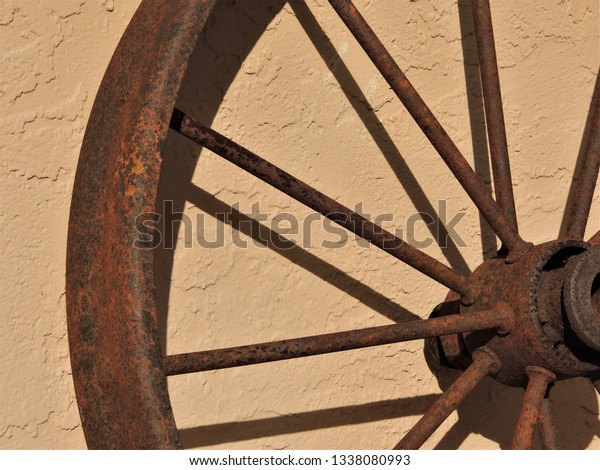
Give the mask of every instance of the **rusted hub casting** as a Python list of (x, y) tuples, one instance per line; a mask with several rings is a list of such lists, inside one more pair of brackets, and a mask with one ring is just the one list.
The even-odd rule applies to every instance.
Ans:
[(515, 386), (526, 386), (529, 380), (527, 369), (532, 366), (544, 368), (555, 375), (558, 380), (579, 376), (593, 376), (600, 371), (600, 314), (599, 310), (600, 246), (591, 247), (587, 243), (573, 240), (560, 240), (535, 246), (516, 263), (508, 263), (502, 258), (487, 259), (473, 274), (472, 278), (481, 288), (481, 295), (473, 305), (465, 306), (454, 301), (455, 297), (451, 295), (440, 311), (450, 312), (453, 306), (463, 314), (499, 306), (512, 310), (514, 325), (511, 331), (493, 330), (475, 331), (439, 339), (444, 357), (456, 366), (464, 367), (470, 363), (470, 353), (484, 346), (497, 356), (501, 366), (494, 378), (505, 384)]

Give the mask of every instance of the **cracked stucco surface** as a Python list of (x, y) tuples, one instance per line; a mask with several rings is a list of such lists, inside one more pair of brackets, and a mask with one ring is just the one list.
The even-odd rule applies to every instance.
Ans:
[[(249, 148), (350, 207), (361, 201), (366, 212), (396, 214), (386, 228), (400, 228), (405, 215), (437, 208), (439, 199), (447, 200), (449, 217), (463, 210), (466, 214), (457, 231), (468, 246), (457, 252), (428, 246), (425, 251), (463, 271), (474, 268), (492, 248), (473, 206), (412, 121), (324, 0), (309, 0), (274, 9), (275, 2), (221, 2), (192, 61), (180, 105)], [(81, 448), (85, 446), (71, 380), (65, 320), (64, 266), (70, 194), (83, 133), (100, 80), (116, 44), (139, 2), (135, 0), (4, 0), (0, 5), (0, 99), (2, 110), (0, 131), (3, 256), (0, 341), (0, 448)], [(311, 248), (280, 251), (250, 246), (245, 251), (230, 244), (214, 250), (185, 249), (182, 242), (173, 253), (161, 252), (157, 267), (158, 305), (169, 314), (162, 320), (168, 353), (181, 352), (384, 324), (394, 320), (424, 317), (446, 295), (443, 288), (376, 250), (349, 244), (332, 251), (318, 246), (327, 236), (314, 228)], [(237, 448), (390, 448), (411, 425), (454, 376), (444, 372), (437, 383), (424, 362), (421, 341), (335, 355), (169, 379), (172, 401), (184, 442), (190, 446)], [(518, 214), (524, 238), (539, 243), (557, 236), (577, 157), (599, 61), (599, 9), (597, 0), (492, 1)], [(459, 147), (483, 177), (490, 180), (483, 146), (479, 96), (472, 86), (477, 77), (470, 25), (458, 13), (465, 3), (446, 0), (356, 1)], [(193, 217), (238, 203), (245, 214), (257, 200), (270, 219), (283, 210), (306, 217), (307, 209), (207, 152), (198, 150), (172, 134), (165, 152), (169, 159), (161, 191)], [(487, 380), (429, 441), (427, 447), (499, 448), (509, 444), (522, 393)], [(567, 447), (600, 448), (597, 394), (582, 380), (557, 385), (552, 399)], [(600, 195), (595, 195), (589, 234), (600, 229)], [(205, 224), (210, 239), (217, 226), (209, 215)], [(417, 238), (429, 236), (420, 223)]]

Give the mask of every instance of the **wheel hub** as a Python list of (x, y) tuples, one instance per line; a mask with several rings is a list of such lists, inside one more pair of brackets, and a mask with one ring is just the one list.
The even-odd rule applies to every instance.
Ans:
[(495, 378), (506, 385), (523, 386), (528, 382), (527, 368), (531, 366), (541, 367), (555, 374), (558, 380), (579, 376), (592, 376), (600, 371), (600, 247), (591, 247), (587, 243), (571, 240), (560, 240), (535, 246), (517, 262), (510, 264), (500, 257), (487, 260), (474, 271), (471, 278), (481, 286), (481, 294), (475, 303), (468, 306), (460, 305), (455, 294), (451, 293), (445, 303), (434, 312), (435, 316), (456, 312), (457, 307), (462, 314), (492, 308), (511, 308), (514, 318), (514, 324), (511, 332), (486, 330), (437, 338), (443, 355), (452, 365), (463, 368), (470, 363), (470, 354), (478, 348), (485, 346), (497, 356), (502, 365)]

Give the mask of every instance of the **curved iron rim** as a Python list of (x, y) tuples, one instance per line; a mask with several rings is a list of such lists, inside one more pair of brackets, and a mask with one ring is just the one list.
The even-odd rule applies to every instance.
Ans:
[(154, 289), (153, 252), (132, 248), (136, 235), (133, 221), (136, 215), (154, 210), (161, 163), (161, 150), (167, 135), (169, 122), (189, 58), (216, 0), (182, 0), (175, 2), (143, 0), (121, 39), (104, 76), (91, 113), (83, 143), (74, 185), (68, 232), (66, 284), (68, 334), (74, 385), (85, 438), (89, 448), (175, 449), (181, 447), (169, 399), (159, 340)]

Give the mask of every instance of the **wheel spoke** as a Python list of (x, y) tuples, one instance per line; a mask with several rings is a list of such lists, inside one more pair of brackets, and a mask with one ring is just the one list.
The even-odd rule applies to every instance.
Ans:
[(591, 237), (588, 241), (591, 245), (595, 245), (600, 243), (600, 231), (598, 231), (595, 235)]
[(477, 176), (464, 157), (384, 46), (351, 1), (347, 0), (329, 0), (330, 3), (412, 116), (460, 183), (499, 238), (513, 255), (511, 259), (516, 261), (518, 254), (529, 250), (531, 245), (522, 240), (500, 206), (494, 201), (485, 185)]
[(173, 355), (164, 357), (165, 375), (174, 375), (236, 367), (350, 350), (456, 333), (495, 328), (510, 330), (512, 323), (512, 311), (504, 305), (499, 305), (495, 308), (474, 313), (452, 315), (440, 318), (413, 321), (390, 325), (279, 341), (199, 352)]
[(419, 449), (423, 444), (473, 390), (484, 377), (499, 371), (500, 363), (497, 357), (484, 346), (473, 353), (473, 362), (443, 394), (396, 446), (395, 450), (412, 450)]
[(600, 79), (596, 81), (596, 101), (591, 118), (591, 125), (585, 152), (579, 177), (575, 184), (574, 195), (574, 199), (571, 210), (568, 216), (566, 232), (566, 237), (578, 239), (583, 239), (584, 237), (598, 175), (600, 166)]
[(485, 108), (486, 124), (489, 142), (496, 200), (504, 212), (514, 231), (518, 232), (517, 220), (513, 190), (503, 109), (492, 21), (489, 0), (471, 0), (479, 62), (479, 67)]
[(558, 433), (553, 414), (551, 404), (549, 398), (545, 398), (540, 409), (538, 420), (538, 427), (543, 449), (548, 450), (555, 450), (559, 449), (558, 437)]
[(468, 304), (474, 302), (479, 294), (479, 288), (466, 277), (410, 245), (391, 233), (303, 182), (217, 132), (200, 124), (180, 111), (176, 110), (171, 123), (172, 128), (188, 138), (210, 150), (271, 185), (395, 257), (458, 293), (463, 297), (463, 301)]
[(513, 440), (512, 445), (512, 450), (520, 450), (531, 449), (533, 439), (533, 435), (538, 422), (545, 395), (549, 384), (556, 379), (555, 375), (543, 368), (534, 366), (530, 366), (526, 370), (529, 379), (525, 393)]

